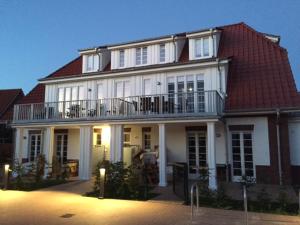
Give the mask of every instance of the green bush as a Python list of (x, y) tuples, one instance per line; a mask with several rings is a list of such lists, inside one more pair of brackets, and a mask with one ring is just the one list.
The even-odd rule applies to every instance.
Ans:
[(111, 163), (107, 161), (103, 161), (98, 163), (96, 170), (96, 180), (94, 186), (94, 193), (99, 195), (100, 187), (100, 177), (99, 168), (105, 168), (106, 170), (104, 193), (105, 198), (130, 199), (145, 199), (147, 196), (147, 192), (145, 195), (145, 190), (147, 190), (146, 185), (143, 184), (142, 179), (142, 170), (132, 165), (133, 166), (126, 167), (123, 162)]

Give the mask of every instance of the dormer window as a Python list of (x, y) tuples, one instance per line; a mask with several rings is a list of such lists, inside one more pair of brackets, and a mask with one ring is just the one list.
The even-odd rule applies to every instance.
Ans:
[(119, 53), (119, 67), (124, 67), (125, 63), (125, 51), (124, 50), (120, 50)]
[(159, 61), (160, 63), (165, 62), (165, 44), (160, 44), (159, 49)]
[(86, 58), (86, 72), (93, 72), (98, 70), (99, 66), (99, 56), (96, 54), (90, 54), (92, 55), (87, 55)]
[(142, 65), (147, 64), (147, 47), (144, 47), (140, 48), (136, 48), (136, 65)]
[(202, 37), (204, 38), (200, 38), (196, 40), (195, 41), (195, 58), (199, 58), (208, 57), (210, 56), (209, 41), (209, 37)]

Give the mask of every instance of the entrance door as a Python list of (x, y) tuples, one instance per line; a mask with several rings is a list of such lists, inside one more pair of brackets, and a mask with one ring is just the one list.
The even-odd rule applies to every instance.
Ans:
[(41, 144), (42, 146), (41, 139), (41, 134), (30, 134), (29, 137), (29, 147), (30, 145), (29, 160), (30, 162), (34, 162), (36, 159), (39, 154), (40, 156), (41, 150)]
[(200, 174), (199, 173), (199, 169), (208, 167), (207, 166), (207, 151), (206, 138), (206, 134), (203, 132), (188, 132), (187, 137), (188, 158), (189, 176), (191, 178), (199, 178)]
[(55, 147), (57, 160), (62, 164), (68, 163), (67, 162), (67, 153), (68, 139), (68, 135), (66, 134), (55, 134), (55, 141), (56, 145)]
[(255, 177), (255, 170), (253, 162), (252, 136), (252, 133), (247, 131), (242, 131), (244, 132), (232, 132), (231, 134), (232, 156), (232, 174), (233, 180), (234, 182), (238, 182), (241, 180), (242, 176)]

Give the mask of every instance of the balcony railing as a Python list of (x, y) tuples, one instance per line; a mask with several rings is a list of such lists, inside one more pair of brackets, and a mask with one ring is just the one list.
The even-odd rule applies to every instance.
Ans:
[(28, 104), (23, 104), (15, 105), (14, 110), (14, 122), (31, 121), (60, 120), (72, 120), (89, 119), (93, 120), (100, 119), (118, 119), (150, 117), (165, 117), (188, 116), (217, 116), (221, 114), (223, 109), (223, 99), (217, 91), (202, 91), (198, 92), (173, 93), (154, 95), (132, 96), (121, 98), (111, 98), (95, 100), (82, 100), (70, 101), (52, 102)]

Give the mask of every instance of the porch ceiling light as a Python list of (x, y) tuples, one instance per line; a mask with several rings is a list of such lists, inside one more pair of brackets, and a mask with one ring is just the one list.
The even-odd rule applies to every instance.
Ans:
[(103, 199), (104, 197), (104, 190), (105, 176), (106, 170), (105, 168), (101, 168), (99, 169), (100, 177), (99, 192), (99, 199)]

